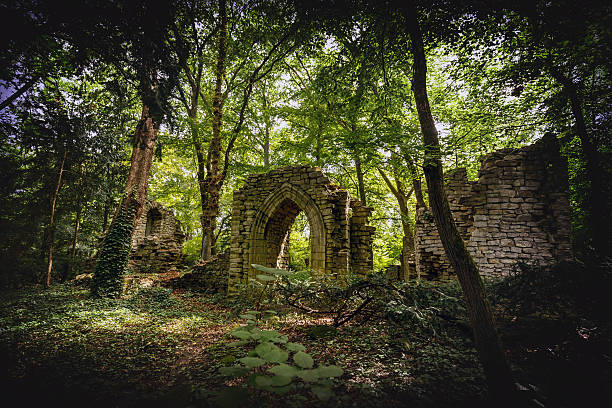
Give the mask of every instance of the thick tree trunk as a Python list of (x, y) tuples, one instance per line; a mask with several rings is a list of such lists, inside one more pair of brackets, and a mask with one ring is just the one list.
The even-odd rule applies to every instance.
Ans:
[(134, 223), (140, 217), (146, 198), (149, 177), (154, 154), (156, 140), (157, 140), (160, 123), (154, 117), (149, 106), (143, 104), (141, 118), (136, 127), (134, 146), (132, 151), (130, 171), (128, 177), (125, 191), (127, 198), (122, 204), (126, 209), (130, 200), (136, 200), (137, 204), (136, 211), (133, 216)]
[(581, 146), (586, 163), (586, 173), (590, 184), (588, 192), (587, 205), (589, 216), (589, 225), (591, 229), (592, 239), (592, 244), (596, 254), (601, 255), (609, 253), (610, 240), (608, 226), (608, 213), (606, 209), (606, 199), (603, 186), (602, 173), (600, 165), (598, 152), (587, 130), (581, 102), (576, 84), (556, 67), (550, 66), (549, 70), (554, 78), (561, 84), (568, 98), (575, 123)]
[(414, 60), (413, 70), (414, 74), (412, 87), (425, 147), (424, 169), (429, 195), (429, 202), (445, 252), (457, 275), (467, 302), (467, 307), (473, 329), (476, 346), (488, 383), (490, 395), (498, 404), (508, 406), (515, 397), (514, 386), (510, 369), (504, 353), (499, 336), (496, 330), (493, 316), (477, 266), (468, 252), (455, 224), (444, 189), (440, 147), (437, 130), (430, 109), (426, 87), (426, 61), (422, 37), (417, 19), (416, 10), (413, 6), (407, 16)]
[(46, 276), (45, 283), (45, 287), (49, 288), (50, 284), (53, 261), (54, 237), (54, 224), (55, 208), (57, 199), (59, 192), (61, 186), (65, 163), (67, 155), (67, 149), (64, 149), (64, 152), (59, 169), (58, 177), (55, 190), (51, 200), (50, 215), (50, 220), (48, 226), (48, 231), (47, 235), (48, 243), (48, 259)]
[[(136, 128), (131, 159), (131, 165), (126, 185), (124, 196), (118, 207), (99, 254), (92, 284), (93, 295), (105, 297), (119, 297), (122, 293), (123, 275), (129, 259), (131, 239), (135, 224), (142, 212), (145, 203), (149, 176), (160, 123), (158, 116), (154, 115), (150, 106), (143, 102), (142, 114)], [(159, 112), (158, 107), (154, 111)]]
[(207, 173), (204, 183), (205, 193), (202, 201), (203, 211), (201, 219), (203, 237), (202, 240), (202, 259), (207, 259), (211, 256), (214, 243), (214, 233), (216, 226), (216, 218), (219, 212), (219, 204), (220, 192), (223, 182), (223, 175), (220, 168), (221, 144), (222, 138), (223, 102), (224, 102), (222, 88), (223, 82), (226, 72), (226, 57), (227, 27), (226, 0), (219, 0), (221, 25), (219, 33), (219, 44), (217, 60), (215, 89), (212, 107), (213, 108), (212, 135), (207, 158)]

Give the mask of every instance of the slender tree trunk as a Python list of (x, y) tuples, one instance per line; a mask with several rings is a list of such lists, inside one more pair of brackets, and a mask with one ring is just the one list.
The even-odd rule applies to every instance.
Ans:
[(354, 157), (356, 169), (356, 173), (358, 182), (358, 193), (363, 206), (367, 206), (365, 189), (364, 182), (364, 174), (362, 170), (361, 164), (361, 159), (359, 153), (356, 153)]
[(41, 77), (37, 75), (32, 78), (26, 82), (10, 96), (0, 103), (0, 111), (1, 111), (8, 106), (30, 89)]
[(265, 90), (266, 87), (264, 82), (263, 87), (262, 102), (265, 126), (264, 140), (262, 145), (263, 151), (263, 157), (264, 165), (267, 169), (270, 164), (270, 139), (271, 127), (272, 127), (270, 119), (269, 108), (268, 101), (266, 97)]
[(316, 139), (315, 162), (315, 163), (317, 167), (321, 167), (321, 162), (322, 142), (322, 137), (321, 126), (320, 123), (317, 130)]
[(204, 182), (205, 192), (203, 199), (202, 227), (203, 231), (202, 254), (202, 259), (207, 259), (211, 257), (214, 240), (214, 233), (216, 226), (216, 218), (219, 212), (219, 204), (220, 192), (223, 181), (223, 177), (220, 166), (223, 114), (223, 96), (222, 87), (226, 72), (226, 57), (227, 27), (226, 0), (219, 0), (221, 25), (219, 33), (219, 44), (217, 60), (215, 89), (212, 107), (213, 108), (212, 135), (207, 158), (207, 174)]
[(468, 252), (455, 224), (444, 189), (440, 147), (437, 130), (430, 109), (426, 87), (426, 62), (423, 41), (417, 18), (416, 8), (412, 5), (411, 10), (406, 14), (414, 59), (413, 71), (414, 75), (412, 86), (425, 148), (424, 171), (428, 188), (430, 205), (445, 252), (457, 275), (467, 302), (467, 307), (474, 333), (476, 347), (486, 375), (490, 395), (500, 405), (515, 406), (511, 401), (516, 397), (510, 369), (496, 329), (492, 311), (486, 297), (484, 287), (477, 266)]
[(75, 218), (75, 224), (72, 243), (70, 259), (71, 264), (71, 268), (75, 260), (76, 252), (76, 248), (78, 240), (78, 236), (81, 222), (81, 209), (80, 204), (76, 211)]
[(67, 155), (67, 150), (65, 147), (59, 170), (58, 177), (55, 190), (51, 201), (50, 214), (50, 220), (48, 226), (48, 234), (47, 232), (48, 240), (48, 259), (46, 276), (45, 283), (45, 287), (49, 288), (50, 284), (53, 261), (54, 237), (54, 224), (55, 208), (57, 199), (59, 192), (61, 186), (65, 163)]
[(420, 176), (417, 171), (416, 167), (411, 157), (405, 154), (406, 164), (407, 162), (409, 172), (411, 177), (416, 200), (416, 207), (419, 208), (426, 207), (422, 190), (421, 180)]
[(407, 282), (410, 278), (410, 272), (409, 268), (411, 255), (414, 253), (414, 233), (411, 225), (409, 221), (410, 217), (408, 206), (408, 201), (412, 193), (412, 191), (405, 193), (403, 186), (397, 174), (395, 176), (395, 186), (393, 183), (382, 169), (378, 168), (379, 171), (385, 182), (396, 199), (399, 206), (403, 232), (402, 247), (402, 251), (400, 260), (401, 264), (401, 279)]
[(606, 199), (603, 187), (602, 173), (599, 161), (599, 154), (587, 130), (583, 112), (582, 105), (576, 84), (556, 67), (550, 65), (549, 70), (554, 78), (561, 84), (568, 98), (586, 163), (586, 169), (587, 177), (590, 183), (589, 190), (589, 196), (587, 199), (587, 206), (589, 213), (589, 224), (591, 229), (593, 244), (596, 254), (600, 255), (609, 253), (609, 236), (608, 227), (608, 213), (606, 209)]

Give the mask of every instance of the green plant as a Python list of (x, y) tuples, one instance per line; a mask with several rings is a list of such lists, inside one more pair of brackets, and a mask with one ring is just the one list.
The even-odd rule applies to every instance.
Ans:
[(289, 342), (287, 336), (282, 334), (275, 330), (263, 330), (258, 326), (262, 322), (276, 315), (275, 311), (267, 310), (262, 312), (258, 311), (249, 311), (239, 316), (247, 320), (247, 325), (232, 331), (230, 335), (238, 339), (226, 345), (231, 348), (237, 348), (247, 346), (251, 348), (246, 356), (239, 358), (229, 355), (221, 361), (226, 364), (235, 362), (239, 364), (221, 367), (219, 370), (222, 375), (235, 378), (243, 377), (248, 375), (248, 384), (256, 388), (272, 392), (281, 395), (287, 393), (300, 380), (305, 386), (309, 388), (311, 393), (321, 400), (326, 401), (335, 396), (332, 387), (334, 378), (341, 376), (344, 372), (342, 368), (334, 365), (327, 366), (323, 365), (314, 368), (315, 362), (312, 356), (305, 352), (305, 348), (302, 344)]
[[(129, 257), (131, 242), (131, 238), (134, 225), (133, 219), (138, 204), (134, 200), (126, 205), (122, 204), (118, 213), (114, 220), (109, 232), (105, 239), (97, 261), (91, 288), (93, 296), (104, 297), (117, 297), (121, 296), (123, 288), (123, 278)], [(124, 202), (128, 199), (124, 197)]]

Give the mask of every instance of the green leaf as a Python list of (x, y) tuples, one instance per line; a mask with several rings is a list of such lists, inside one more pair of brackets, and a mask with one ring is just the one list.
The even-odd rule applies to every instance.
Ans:
[(268, 371), (280, 376), (291, 377), (293, 377), (297, 375), (297, 374), (300, 370), (296, 367), (285, 364), (280, 364), (278, 365), (273, 367), (268, 370)]
[(261, 357), (268, 362), (273, 363), (282, 363), (286, 361), (287, 361), (289, 356), (287, 352), (283, 351), (278, 348), (276, 348), (276, 349), (264, 354)]
[(238, 316), (241, 317), (239, 318), (251, 320), (255, 320), (257, 318), (253, 315), (249, 314), (242, 314)]
[(297, 365), (303, 368), (312, 368), (314, 364), (314, 361), (312, 357), (308, 354), (302, 351), (298, 351), (293, 357), (293, 359)]
[(255, 352), (261, 357), (265, 354), (270, 352), (275, 349), (279, 348), (273, 344), (266, 342), (267, 343), (262, 343), (258, 345), (255, 349)]
[(238, 340), (240, 341), (236, 341), (228, 343), (227, 346), (231, 347), (235, 347), (242, 346), (249, 343), (249, 341), (247, 340)]
[(344, 370), (340, 367), (333, 365), (329, 365), (331, 366), (319, 366), (316, 370), (318, 373), (320, 377), (337, 377), (341, 376), (344, 372)]
[(272, 377), (270, 377), (263, 375), (257, 375), (254, 381), (256, 386), (263, 387), (268, 387), (272, 385)]
[(291, 377), (287, 376), (279, 375), (275, 375), (275, 376), (271, 378), (271, 385), (276, 387), (280, 387), (285, 386), (291, 383)]
[(303, 380), (307, 382), (312, 382), (316, 381), (320, 378), (319, 374), (317, 370), (302, 370), (297, 373), (297, 376)]
[(262, 313), (258, 311), (249, 310), (245, 312), (247, 313), (245, 314), (249, 314), (256, 315)]
[(318, 385), (314, 385), (310, 388), (314, 395), (322, 401), (328, 401), (333, 395), (334, 397), (334, 392), (328, 387)]
[(276, 279), (276, 277), (267, 275), (259, 274), (255, 276), (258, 278), (257, 279), (264, 281), (275, 281)]
[(295, 352), (304, 351), (305, 349), (306, 348), (302, 345), (298, 343), (296, 343), (288, 342), (285, 346), (287, 350)]
[(257, 357), (244, 357), (237, 360), (243, 363), (247, 368), (251, 368), (258, 367), (264, 364), (266, 362), (262, 359)]
[(277, 343), (283, 343), (281, 344), (287, 343), (288, 339), (289, 338), (285, 335), (281, 335), (275, 338), (270, 339), (270, 341)]
[(259, 342), (263, 342), (272, 341), (277, 338), (280, 337), (280, 333), (276, 331), (272, 330), (268, 331), (263, 331), (260, 333)]
[(232, 366), (230, 367), (220, 367), (219, 370), (220, 374), (224, 376), (236, 377), (240, 377), (243, 376), (248, 373), (249, 369), (239, 366)]
[(246, 340), (252, 338), (252, 334), (246, 331), (240, 330), (239, 330), (229, 333), (233, 336), (238, 338), (242, 340)]
[(270, 390), (271, 391), (279, 395), (281, 395), (285, 394), (291, 390), (293, 385), (289, 384), (284, 386), (278, 387), (271, 387)]

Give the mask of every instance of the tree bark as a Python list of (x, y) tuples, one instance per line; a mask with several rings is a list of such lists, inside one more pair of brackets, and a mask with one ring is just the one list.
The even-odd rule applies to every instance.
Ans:
[(410, 278), (410, 272), (409, 267), (411, 255), (414, 253), (414, 233), (409, 221), (410, 217), (408, 206), (408, 200), (412, 194), (412, 190), (407, 193), (405, 193), (403, 186), (397, 174), (395, 176), (395, 186), (383, 170), (379, 168), (380, 173), (390, 190), (397, 200), (400, 212), (403, 234), (401, 260), (401, 279), (407, 282)]
[(584, 157), (586, 161), (586, 169), (587, 177), (590, 183), (589, 190), (589, 196), (587, 199), (587, 206), (589, 214), (589, 225), (591, 229), (592, 239), (592, 244), (596, 254), (605, 254), (609, 253), (609, 235), (607, 225), (608, 213), (606, 209), (606, 197), (604, 192), (602, 176), (603, 172), (601, 171), (598, 152), (587, 130), (577, 84), (561, 72), (557, 67), (550, 65), (549, 70), (554, 79), (562, 85), (564, 91), (568, 98), (572, 114), (574, 118), (576, 127)]
[(131, 198), (137, 201), (138, 205), (134, 214), (134, 223), (140, 217), (146, 198), (149, 177), (155, 149), (155, 144), (157, 139), (160, 124), (158, 119), (154, 118), (153, 112), (151, 107), (143, 103), (141, 118), (137, 125), (131, 159), (131, 164), (125, 191), (127, 198), (122, 204), (126, 208)]
[(53, 261), (54, 237), (54, 224), (55, 208), (57, 199), (59, 192), (61, 186), (65, 163), (67, 155), (67, 150), (65, 147), (59, 170), (59, 172), (55, 190), (51, 200), (50, 215), (50, 220), (48, 226), (48, 259), (46, 276), (45, 283), (45, 287), (48, 288), (50, 287), (51, 276)]
[(206, 176), (203, 184), (205, 192), (203, 196), (202, 204), (203, 210), (201, 219), (202, 231), (202, 259), (210, 258), (214, 241), (214, 231), (216, 227), (216, 218), (218, 214), (220, 193), (223, 181), (223, 177), (219, 163), (221, 154), (223, 107), (224, 100), (222, 86), (226, 73), (226, 63), (227, 23), (226, 0), (219, 0), (220, 17), (221, 23), (219, 33), (219, 42), (217, 59), (215, 88), (212, 106), (213, 111), (212, 130), (212, 136), (208, 152), (206, 170)]
[(362, 170), (361, 163), (361, 159), (359, 153), (356, 153), (354, 157), (355, 162), (357, 179), (358, 183), (358, 192), (361, 202), (363, 206), (367, 206), (365, 189), (364, 182), (364, 174)]
[(79, 231), (80, 227), (81, 213), (81, 209), (80, 204), (75, 214), (75, 224), (72, 243), (70, 259), (71, 263), (71, 269), (75, 259), (76, 253), (76, 249), (78, 238)]
[[(143, 100), (142, 114), (135, 130), (130, 170), (126, 184), (125, 193), (116, 211), (99, 253), (92, 285), (92, 292), (95, 296), (110, 297), (119, 297), (122, 293), (123, 285), (123, 275), (129, 259), (131, 239), (135, 224), (142, 212), (145, 203), (149, 176), (160, 123), (159, 106), (151, 107)], [(151, 88), (155, 88), (157, 84), (154, 73), (151, 74), (152, 79)]]
[(425, 148), (424, 169), (429, 195), (429, 202), (445, 252), (458, 278), (467, 302), (467, 307), (473, 329), (476, 346), (487, 380), (490, 395), (499, 405), (514, 406), (511, 402), (516, 396), (510, 368), (505, 356), (500, 339), (495, 327), (494, 317), (486, 297), (484, 287), (477, 266), (467, 250), (455, 224), (444, 189), (440, 147), (437, 130), (431, 112), (426, 87), (426, 61), (422, 35), (418, 24), (416, 8), (412, 5), (406, 15), (414, 60), (412, 90), (414, 95)]

